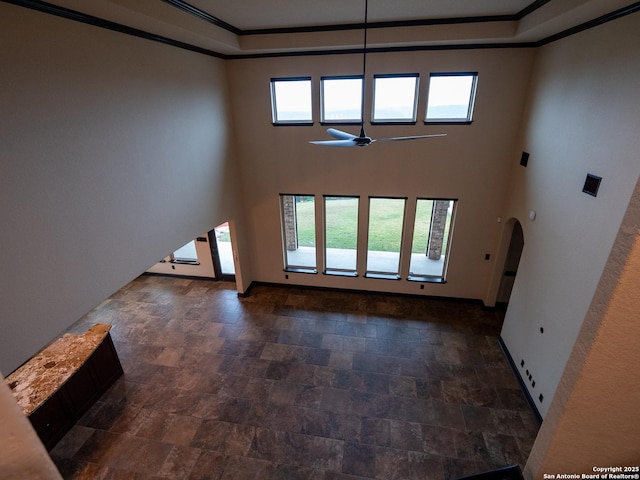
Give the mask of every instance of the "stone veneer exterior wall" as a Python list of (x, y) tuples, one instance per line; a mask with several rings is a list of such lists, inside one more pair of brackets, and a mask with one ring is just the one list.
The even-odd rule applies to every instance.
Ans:
[(442, 250), (444, 242), (445, 228), (449, 204), (449, 200), (435, 200), (433, 205), (431, 223), (427, 255), (430, 260), (439, 260), (442, 255)]

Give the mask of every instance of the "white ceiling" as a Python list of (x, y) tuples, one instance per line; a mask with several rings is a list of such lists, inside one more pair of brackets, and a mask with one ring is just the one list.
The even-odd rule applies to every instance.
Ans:
[[(329, 25), (359, 23), (364, 22), (365, 0), (306, 0), (236, 0), (229, 2), (210, 0), (190, 0), (188, 3), (214, 16), (243, 30), (272, 28)], [(534, 0), (368, 0), (368, 20), (372, 22), (463, 17), (516, 14)]]
[[(218, 53), (233, 56), (357, 48), (362, 47), (363, 31), (357, 28), (314, 31), (312, 27), (319, 27), (363, 24), (365, 0), (187, 0), (187, 4), (199, 11), (200, 15), (189, 13), (171, 4), (171, 0), (49, 0), (49, 3)], [(368, 0), (369, 47), (411, 47), (517, 43), (535, 42), (632, 4), (632, 0), (549, 0), (520, 19), (517, 15), (532, 4), (533, 0)], [(308, 27), (313, 31), (296, 32), (254, 32), (263, 29), (295, 28)], [(398, 25), (376, 29), (376, 22), (397, 22), (420, 21), (420, 25)], [(466, 21), (447, 21), (443, 25), (429, 20), (462, 19)], [(468, 21), (469, 17), (486, 17), (481, 21)], [(229, 24), (228, 29), (218, 21)]]

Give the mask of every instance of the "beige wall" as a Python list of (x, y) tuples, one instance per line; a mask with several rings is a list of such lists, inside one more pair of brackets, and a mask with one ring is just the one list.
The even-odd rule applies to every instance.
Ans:
[[(517, 150), (531, 153), (527, 169), (515, 165), (511, 182), (511, 194), (505, 216), (518, 218), (523, 228), (525, 245), (502, 333), (503, 338), (517, 365), (524, 359), (523, 377), (528, 369), (536, 383), (535, 388), (527, 381), (529, 390), (543, 416), (547, 411), (595, 291), (640, 171), (638, 126), (640, 118), (640, 98), (638, 94), (640, 63), (636, 48), (640, 41), (640, 16), (636, 14), (606, 24), (541, 48), (537, 54), (526, 125), (521, 133)], [(604, 177), (597, 198), (581, 193), (587, 172)], [(535, 221), (530, 221), (527, 214), (531, 210), (538, 212)], [(542, 392), (544, 399), (541, 403), (538, 399)]]
[[(370, 126), (367, 130), (373, 138), (445, 131), (447, 138), (343, 150), (310, 146), (307, 141), (326, 138), (325, 127), (272, 127), (269, 99), (270, 77), (313, 75), (316, 116), (320, 75), (360, 74), (361, 57), (349, 55), (222, 61), (170, 47), (0, 3), (1, 122), (0, 234), (5, 270), (0, 287), (0, 370), (11, 372), (94, 305), (174, 249), (225, 220), (235, 223), (243, 292), (252, 281), (284, 282), (278, 193), (360, 195), (364, 202), (369, 195), (450, 197), (460, 199), (447, 285), (420, 285), (415, 283), (289, 274), (289, 283), (492, 300), (488, 290), (503, 226), (495, 218), (518, 218), (523, 225), (525, 246), (502, 335), (517, 363), (523, 358), (537, 381), (531, 395), (545, 394), (540, 410), (545, 415), (597, 286), (640, 171), (638, 125), (639, 16), (632, 15), (539, 49), (420, 52), (369, 55), (367, 98), (371, 98), (372, 73), (420, 72), (421, 92), (417, 126)], [(470, 126), (425, 127), (422, 123), (428, 74), (433, 71), (479, 71), (479, 81), (474, 123)], [(613, 329), (603, 330), (590, 358), (602, 362), (616, 352), (610, 347), (630, 317), (627, 300), (607, 310)], [(580, 192), (587, 171), (605, 177), (597, 199)], [(568, 416), (547, 438), (570, 438), (580, 419)], [(517, 166), (521, 150), (532, 153), (528, 169)], [(582, 412), (594, 408), (577, 397), (572, 399)], [(634, 272), (628, 272), (623, 284), (635, 286)], [(531, 209), (538, 213), (534, 223), (526, 218)], [(577, 389), (594, 388), (591, 378)], [(592, 378), (610, 375), (610, 368)]]
[[(369, 118), (373, 73), (419, 73), (421, 82), (417, 126), (367, 126), (367, 133), (374, 138), (444, 132), (448, 137), (410, 142), (375, 144), (366, 148), (339, 149), (310, 145), (308, 141), (327, 139), (326, 127), (319, 125), (319, 84), (321, 75), (361, 74), (362, 57), (350, 55), (235, 60), (228, 63), (239, 158), (242, 168), (243, 188), (254, 280), (260, 281), (482, 299), (492, 262), (484, 259), (485, 253), (495, 253), (498, 231), (497, 216), (502, 214), (511, 163), (518, 162), (513, 153), (534, 51), (529, 49), (496, 50), (489, 50), (372, 54), (367, 56), (368, 85), (365, 118)], [(459, 198), (447, 285), (426, 284), (423, 291), (417, 282), (380, 280), (290, 273), (286, 281), (283, 266), (279, 202), (279, 193), (314, 194), (320, 203), (323, 195), (359, 195), (364, 203), (370, 195), (390, 196)], [(479, 77), (473, 124), (468, 126), (423, 126), (429, 72), (478, 71)], [(313, 84), (315, 125), (311, 127), (272, 126), (269, 94), (270, 77), (310, 76)], [(337, 127), (357, 134), (358, 127)]]
[(593, 474), (593, 466), (638, 467), (640, 438), (638, 405), (640, 405), (640, 372), (637, 367), (640, 363), (640, 350), (637, 344), (640, 337), (640, 323), (637, 318), (640, 304), (640, 183), (638, 183), (628, 209), (565, 370), (528, 462), (525, 473), (528, 478), (542, 478), (544, 473), (562, 473)]
[(0, 63), (3, 72), (0, 93), (1, 231), (4, 270), (0, 291), (0, 368), (8, 374), (96, 304), (175, 249), (223, 221), (237, 219), (234, 187), (237, 183), (230, 138), (224, 61), (3, 3), (0, 7)]

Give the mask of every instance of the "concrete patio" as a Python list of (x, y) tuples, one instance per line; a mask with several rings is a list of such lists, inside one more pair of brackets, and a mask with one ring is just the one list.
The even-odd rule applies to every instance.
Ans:
[[(399, 252), (370, 251), (367, 257), (367, 272), (398, 273)], [(444, 267), (444, 255), (438, 260), (429, 260), (425, 254), (411, 254), (410, 274), (417, 276), (433, 276), (438, 277), (442, 276)], [(356, 251), (352, 249), (336, 249), (328, 248), (326, 255), (326, 266), (330, 269), (341, 269), (354, 271), (356, 267)], [(316, 247), (299, 247), (295, 250), (287, 251), (287, 264), (292, 267), (315, 267), (322, 271), (316, 264)]]

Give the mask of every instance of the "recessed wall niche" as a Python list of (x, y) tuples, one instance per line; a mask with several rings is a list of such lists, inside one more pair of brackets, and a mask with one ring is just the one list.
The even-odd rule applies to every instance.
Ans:
[(596, 197), (598, 192), (602, 177), (596, 176), (591, 174), (587, 174), (583, 188), (583, 192), (595, 197)]

